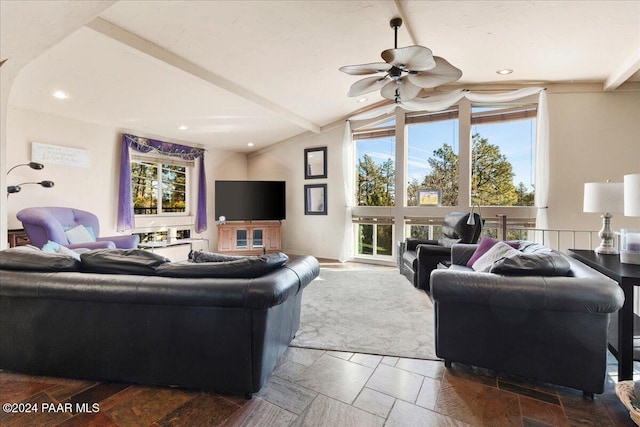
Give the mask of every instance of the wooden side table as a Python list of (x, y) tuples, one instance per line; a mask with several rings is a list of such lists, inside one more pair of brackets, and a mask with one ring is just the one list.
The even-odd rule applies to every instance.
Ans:
[(640, 317), (633, 312), (634, 294), (634, 286), (640, 286), (640, 265), (621, 263), (619, 255), (605, 255), (597, 254), (591, 250), (582, 250), (570, 249), (567, 254), (574, 258), (605, 275), (618, 282), (624, 293), (625, 299), (624, 304), (615, 317), (613, 315), (608, 334), (617, 338), (609, 341), (609, 349), (618, 360), (618, 381), (633, 379), (633, 360), (640, 360), (640, 348), (634, 349), (635, 330), (640, 333)]
[(8, 231), (8, 243), (9, 247), (22, 246), (27, 245), (31, 243), (24, 229), (12, 229)]

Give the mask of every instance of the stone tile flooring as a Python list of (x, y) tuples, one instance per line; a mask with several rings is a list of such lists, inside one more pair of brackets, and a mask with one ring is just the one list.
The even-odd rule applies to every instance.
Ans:
[(612, 356), (605, 393), (592, 400), (583, 397), (580, 391), (551, 385), (531, 382), (456, 363), (448, 370), (441, 361), (421, 360), (353, 353), (296, 348), (290, 347), (264, 387), (250, 401), (240, 397), (178, 389), (31, 376), (0, 371), (0, 402), (47, 403), (87, 403), (86, 408), (99, 403), (99, 412), (74, 414), (66, 411), (31, 414), (16, 414), (0, 413), (0, 426), (298, 426), (521, 426), (525, 427), (558, 426), (634, 426), (613, 390), (617, 365)]

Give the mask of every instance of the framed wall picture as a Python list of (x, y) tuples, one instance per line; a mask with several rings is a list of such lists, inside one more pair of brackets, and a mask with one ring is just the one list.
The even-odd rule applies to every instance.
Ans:
[(418, 189), (417, 192), (417, 196), (418, 206), (440, 206), (440, 190), (436, 189)]
[(308, 148), (304, 150), (304, 157), (305, 179), (310, 179), (327, 178), (327, 147), (319, 147), (315, 148)]
[(305, 196), (305, 215), (327, 215), (327, 185), (325, 184), (304, 185)]

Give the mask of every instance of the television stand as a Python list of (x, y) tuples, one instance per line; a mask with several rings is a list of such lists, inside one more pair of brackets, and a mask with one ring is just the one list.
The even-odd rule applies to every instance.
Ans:
[(227, 222), (224, 224), (218, 224), (218, 252), (223, 253), (239, 255), (261, 255), (265, 253), (277, 252), (281, 252), (281, 225), (280, 221), (238, 221), (236, 222)]

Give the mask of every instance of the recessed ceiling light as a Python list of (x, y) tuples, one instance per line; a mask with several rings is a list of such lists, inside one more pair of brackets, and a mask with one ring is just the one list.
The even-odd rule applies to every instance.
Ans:
[(369, 99), (366, 97), (362, 97), (358, 99), (357, 102), (359, 103), (363, 103), (367, 101)]
[(497, 74), (504, 75), (512, 74), (513, 72), (513, 70), (511, 69), (501, 69), (496, 71)]
[(51, 92), (51, 94), (54, 98), (62, 100), (70, 98), (69, 97), (69, 95), (65, 92), (61, 90), (58, 90)]
[(253, 142), (249, 142), (247, 145), (250, 147), (253, 147), (254, 145), (254, 143)]
[(188, 128), (189, 127), (185, 125), (182, 125), (178, 126), (178, 129), (181, 130), (187, 130)]

